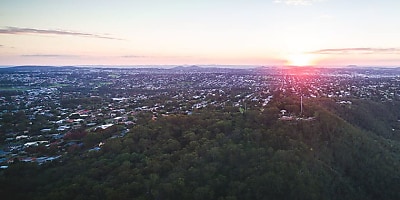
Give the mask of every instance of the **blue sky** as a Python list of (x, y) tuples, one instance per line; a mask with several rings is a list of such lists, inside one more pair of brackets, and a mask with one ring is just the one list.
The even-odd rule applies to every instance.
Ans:
[(185, 1), (171, 0), (121, 1), (91, 0), (79, 1), (73, 0), (55, 1), (51, 0), (19, 1), (2, 0), (0, 8), (0, 65), (122, 65), (205, 64), (262, 65), (320, 65), (324, 66), (351, 65), (400, 66), (400, 11), (400, 1), (386, 0), (271, 0), (259, 1), (255, 0)]

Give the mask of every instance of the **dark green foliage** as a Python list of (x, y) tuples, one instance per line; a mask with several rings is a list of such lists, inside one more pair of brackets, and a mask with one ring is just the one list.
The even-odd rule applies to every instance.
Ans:
[(99, 107), (101, 104), (101, 98), (95, 97), (91, 97), (89, 98), (80, 98), (62, 99), (61, 101), (61, 105), (66, 108), (75, 108), (79, 105), (83, 106), (85, 108), (95, 109)]
[(326, 99), (326, 100), (314, 102), (321, 105), (336, 113), (341, 117), (350, 123), (363, 129), (383, 137), (389, 139), (400, 141), (400, 102), (396, 101), (390, 102), (386, 102), (378, 103), (373, 101), (361, 100), (351, 100), (354, 102), (350, 105), (341, 105), (334, 102), (332, 100)]
[[(272, 102), (264, 111), (248, 110), (244, 113), (236, 112), (206, 110), (189, 115), (178, 115), (159, 118), (155, 121), (144, 121), (135, 126), (125, 137), (107, 140), (100, 152), (84, 152), (80, 155), (66, 157), (62, 163), (52, 163), (39, 166), (23, 163), (16, 164), (0, 173), (1, 193), (8, 199), (192, 199), (400, 199), (400, 153), (399, 141), (386, 139), (374, 131), (385, 129), (378, 124), (387, 122), (383, 119), (368, 127), (356, 122), (359, 117), (351, 113), (354, 107), (365, 108), (364, 112), (375, 112), (361, 102), (348, 109), (328, 100), (319, 102), (305, 102), (308, 116), (314, 116), (315, 120), (277, 121), (280, 107), (285, 105)], [(95, 144), (103, 138), (99, 134), (111, 135), (108, 131), (103, 133), (89, 134), (85, 137), (86, 143)]]

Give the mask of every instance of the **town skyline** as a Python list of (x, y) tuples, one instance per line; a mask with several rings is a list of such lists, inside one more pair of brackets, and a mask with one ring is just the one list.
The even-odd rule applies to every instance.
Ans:
[(0, 15), (0, 66), (31, 65), (105, 65), (131, 66), (144, 65), (217, 65), (265, 66), (346, 66), (351, 65), (393, 67), (400, 66), (400, 42), (397, 38), (400, 33), (400, 28), (395, 26), (400, 18), (400, 14), (396, 11), (400, 6), (400, 2), (385, 1), (301, 0), (240, 1), (197, 1), (193, 2), (175, 1), (164, 2), (155, 0), (151, 1), (44, 1), (6, 1), (1, 2)]

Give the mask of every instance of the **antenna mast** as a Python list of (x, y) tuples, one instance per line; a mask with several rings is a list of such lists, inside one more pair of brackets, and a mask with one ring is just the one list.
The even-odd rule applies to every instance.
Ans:
[(301, 94), (301, 115), (303, 115), (303, 99)]

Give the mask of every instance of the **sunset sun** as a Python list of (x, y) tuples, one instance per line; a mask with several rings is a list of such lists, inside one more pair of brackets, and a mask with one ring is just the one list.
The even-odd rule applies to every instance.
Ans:
[(287, 65), (296, 66), (306, 66), (313, 65), (313, 61), (311, 56), (306, 54), (298, 54), (294, 55), (290, 55), (287, 60)]

